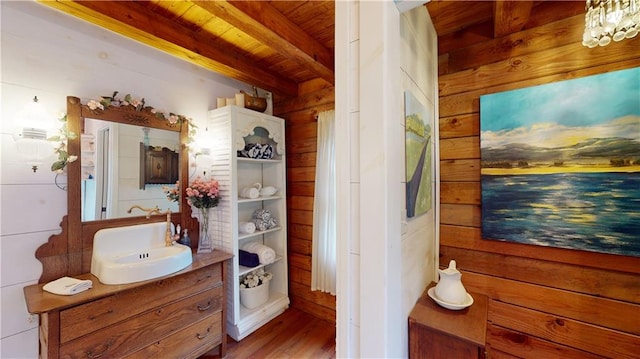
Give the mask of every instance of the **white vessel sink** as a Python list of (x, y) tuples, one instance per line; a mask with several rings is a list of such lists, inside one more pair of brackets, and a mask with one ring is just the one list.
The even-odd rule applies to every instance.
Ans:
[(94, 236), (91, 266), (91, 273), (95, 276), (104, 284), (125, 284), (157, 278), (176, 272), (192, 264), (192, 253), (190, 247), (175, 243), (170, 247), (165, 247), (165, 240), (166, 222), (155, 223), (98, 230)]

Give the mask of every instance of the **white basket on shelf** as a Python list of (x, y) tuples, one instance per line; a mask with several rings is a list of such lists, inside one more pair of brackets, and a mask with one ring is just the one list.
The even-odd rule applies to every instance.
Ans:
[(268, 280), (264, 280), (262, 284), (256, 287), (248, 288), (240, 288), (240, 301), (243, 306), (249, 309), (253, 309), (263, 305), (268, 301), (269, 297), (269, 291), (270, 279)]

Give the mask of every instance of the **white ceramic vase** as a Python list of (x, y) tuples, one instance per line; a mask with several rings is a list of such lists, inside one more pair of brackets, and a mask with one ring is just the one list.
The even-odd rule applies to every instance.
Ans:
[(435, 288), (435, 293), (438, 298), (443, 301), (452, 304), (463, 304), (467, 298), (467, 293), (461, 281), (461, 273), (456, 269), (456, 260), (450, 260), (449, 267), (444, 270), (438, 269), (440, 279)]

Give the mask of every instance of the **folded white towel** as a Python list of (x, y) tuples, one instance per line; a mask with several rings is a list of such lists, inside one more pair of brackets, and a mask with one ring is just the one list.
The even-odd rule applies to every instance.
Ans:
[(267, 246), (257, 242), (254, 242), (244, 245), (241, 249), (248, 252), (257, 254), (262, 265), (266, 265), (274, 262), (276, 258), (276, 254), (274, 250)]
[(63, 295), (74, 295), (92, 288), (92, 280), (82, 280), (70, 277), (63, 277), (48, 283), (43, 286), (43, 290), (47, 291), (54, 294)]
[(240, 195), (242, 197), (251, 199), (255, 199), (259, 197), (260, 196), (259, 189), (255, 187), (246, 187), (241, 190)]
[(255, 224), (252, 222), (240, 222), (239, 225), (239, 229), (240, 233), (250, 234), (255, 232), (256, 228)]

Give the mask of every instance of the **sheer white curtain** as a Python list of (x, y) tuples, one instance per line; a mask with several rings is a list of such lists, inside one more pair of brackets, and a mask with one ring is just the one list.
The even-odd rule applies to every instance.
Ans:
[(335, 295), (336, 290), (336, 179), (334, 118), (335, 118), (334, 110), (318, 113), (317, 149), (313, 225), (312, 273), (311, 290), (317, 290), (330, 293)]

